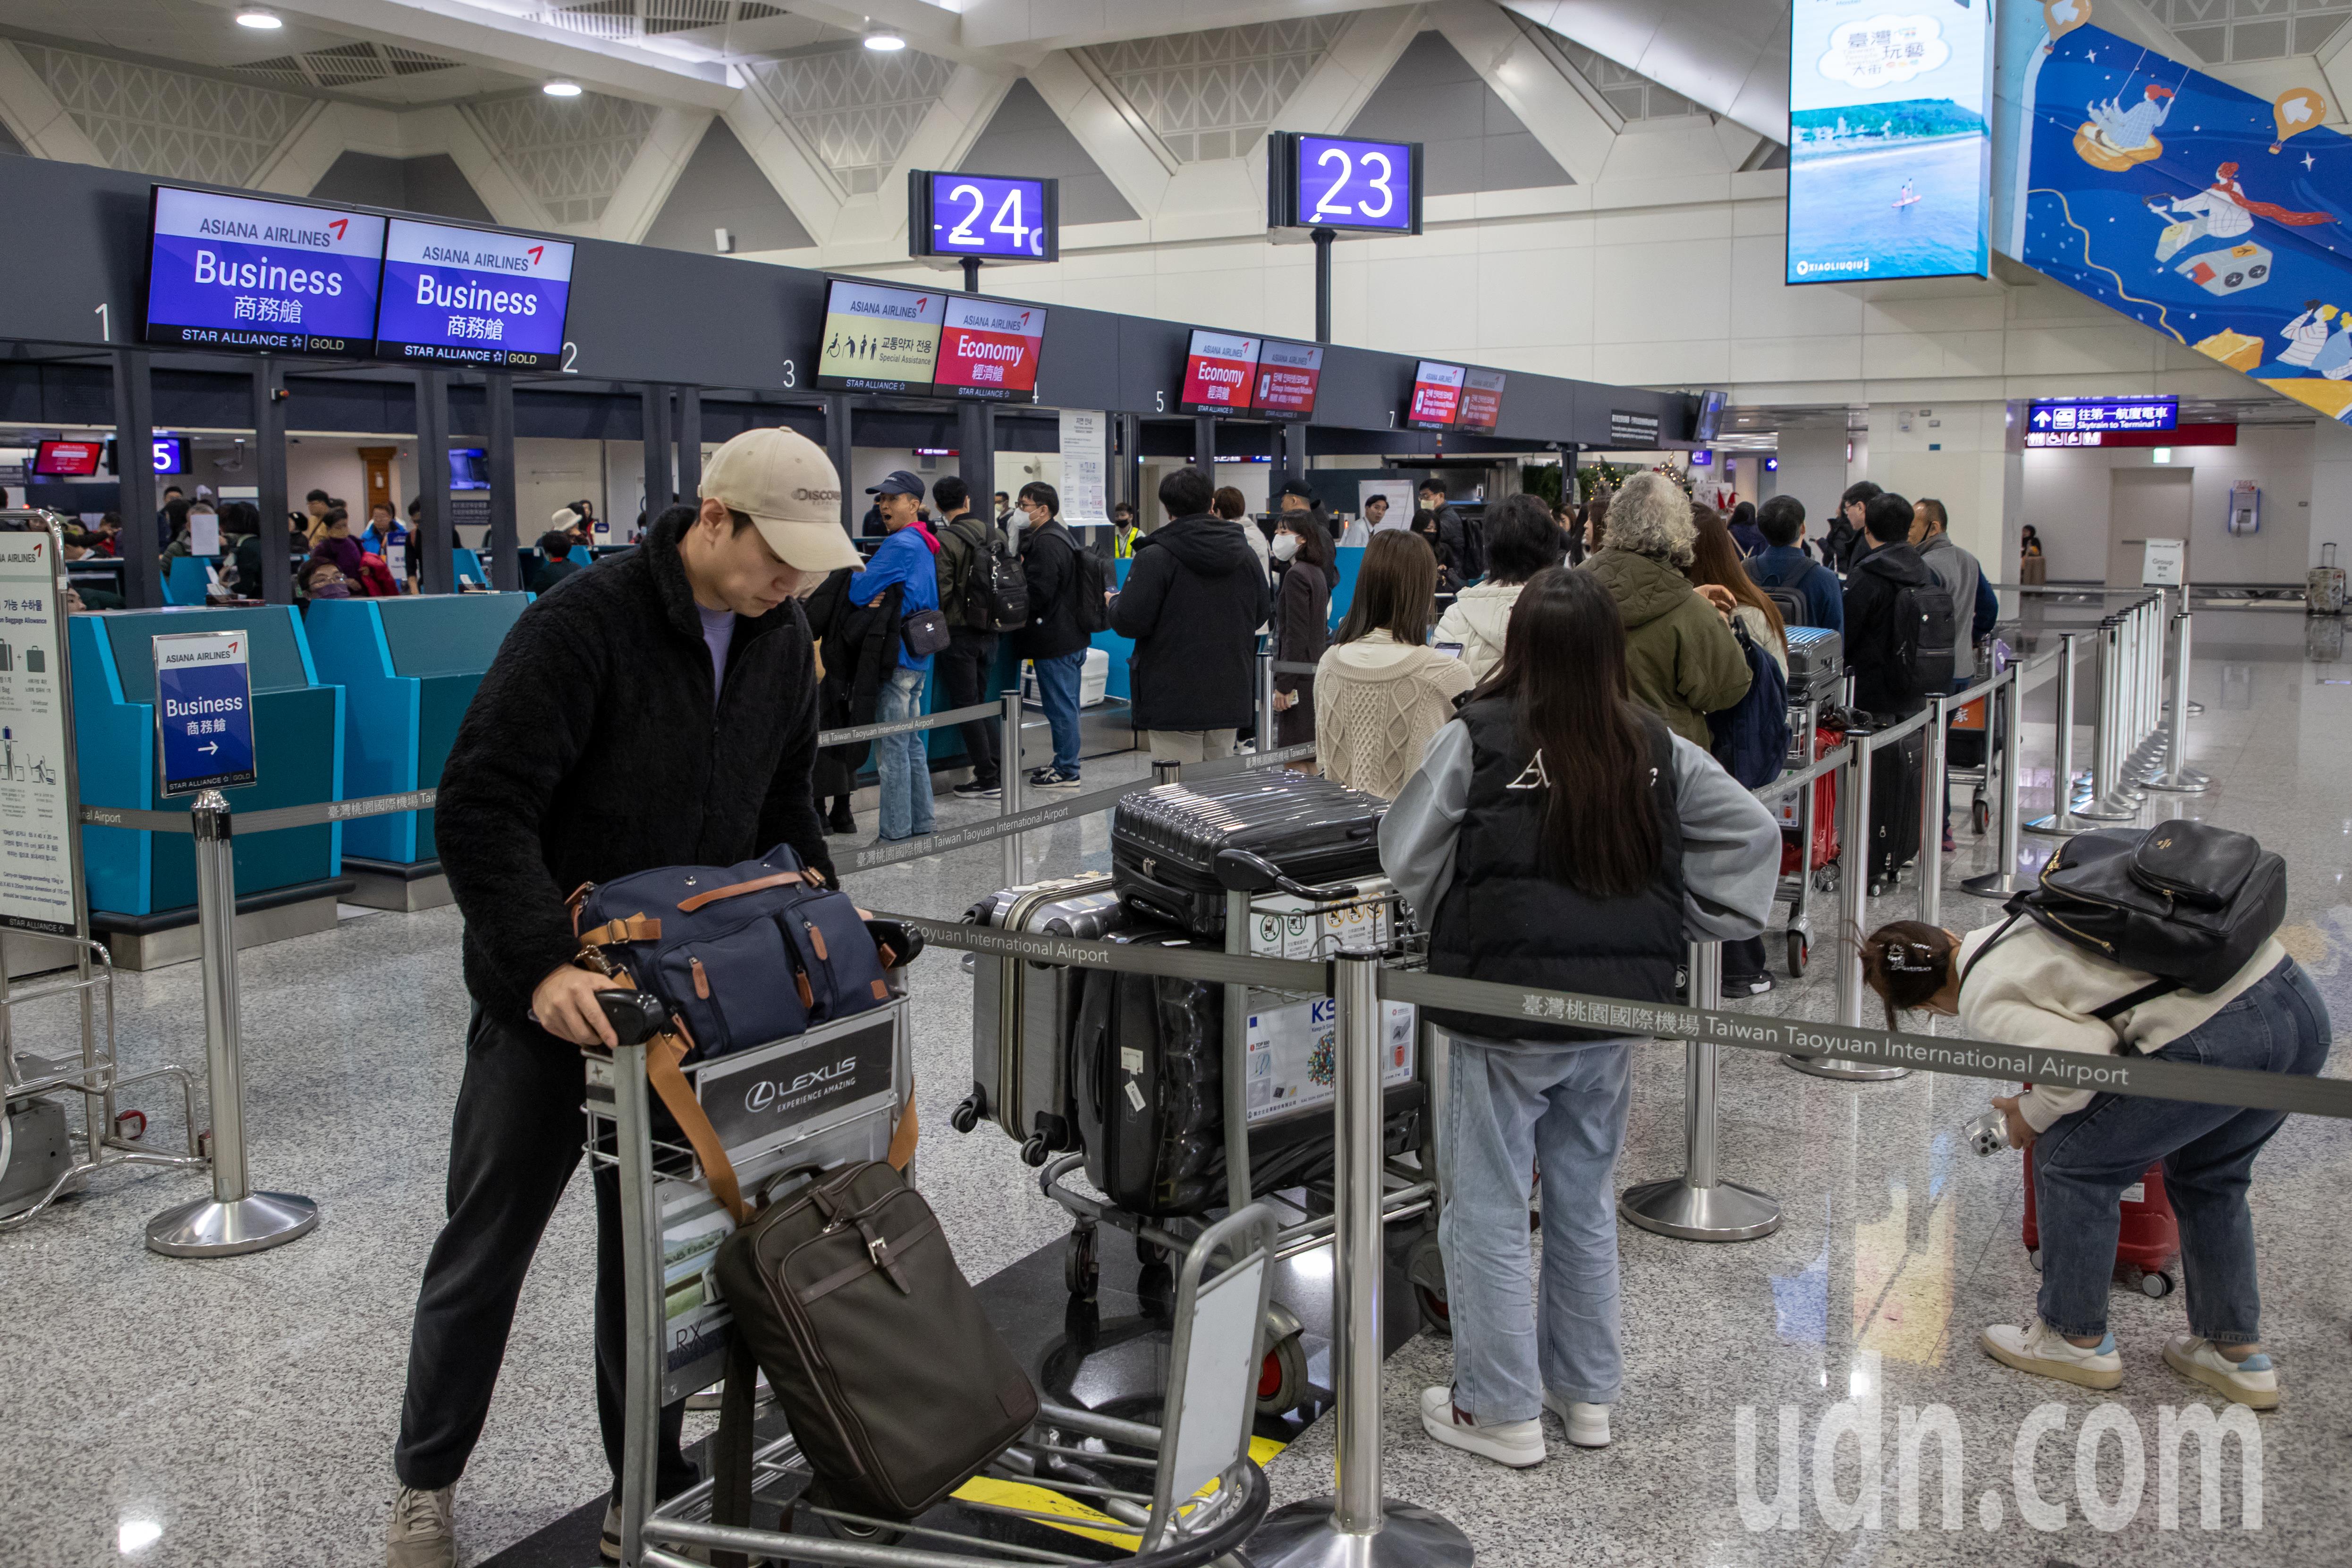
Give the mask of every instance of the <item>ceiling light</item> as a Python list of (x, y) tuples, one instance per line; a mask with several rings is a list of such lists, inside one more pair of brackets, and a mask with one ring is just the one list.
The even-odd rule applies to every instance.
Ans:
[(249, 6), (238, 12), (235, 18), (238, 25), (250, 29), (268, 31), (281, 29), (283, 20), (273, 12)]
[(577, 83), (567, 80), (556, 80), (544, 83), (541, 90), (548, 96), (558, 98), (572, 98), (582, 95), (583, 89)]
[(893, 52), (904, 49), (907, 46), (905, 37), (897, 32), (886, 30), (866, 34), (862, 41), (866, 49), (880, 52)]

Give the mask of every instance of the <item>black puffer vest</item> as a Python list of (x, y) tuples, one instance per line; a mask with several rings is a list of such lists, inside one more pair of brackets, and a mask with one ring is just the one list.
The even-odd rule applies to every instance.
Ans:
[[(1652, 795), (1661, 828), (1662, 858), (1652, 882), (1634, 895), (1604, 899), (1591, 897), (1544, 873), (1540, 862), (1543, 816), (1550, 786), (1538, 784), (1508, 699), (1489, 698), (1465, 705), (1460, 715), (1473, 743), (1473, 775), (1456, 849), (1454, 876), (1432, 923), (1430, 967), (1433, 973), (1648, 1002), (1672, 1002), (1676, 967), (1685, 961), (1683, 845), (1675, 803), (1675, 773), (1671, 732), (1654, 714), (1640, 712), (1652, 762)], [(1569, 1043), (1617, 1037), (1631, 1033), (1431, 1009), (1427, 1015), (1438, 1026), (1486, 1039)]]

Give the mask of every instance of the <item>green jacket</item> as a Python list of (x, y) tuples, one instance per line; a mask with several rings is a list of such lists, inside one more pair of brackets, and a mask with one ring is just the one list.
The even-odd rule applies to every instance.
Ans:
[(1746, 693), (1751, 679), (1746, 659), (1735, 636), (1714, 608), (1676, 569), (1654, 559), (1615, 548), (1603, 548), (1580, 567), (1600, 578), (1616, 601), (1627, 632), (1627, 663), (1633, 698), (1659, 713), (1674, 731), (1704, 749), (1711, 743), (1706, 714), (1734, 706)]

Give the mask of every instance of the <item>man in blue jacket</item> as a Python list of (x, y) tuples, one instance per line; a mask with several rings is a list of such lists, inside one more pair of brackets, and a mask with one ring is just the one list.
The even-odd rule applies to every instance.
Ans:
[[(901, 588), (900, 618), (940, 607), (935, 556), (940, 547), (918, 521), (925, 486), (914, 474), (898, 469), (867, 490), (888, 534), (863, 571), (854, 574), (847, 594), (853, 604), (869, 605), (893, 586)], [(887, 842), (929, 834), (935, 826), (925, 731), (885, 736), (873, 742), (880, 782), (880, 837)], [(901, 637), (897, 643), (898, 667), (884, 684), (877, 705), (877, 722), (892, 722), (919, 717), (933, 656), (910, 653)]]
[(1756, 526), (1766, 541), (1766, 548), (1744, 563), (1748, 576), (1760, 587), (1787, 589), (1798, 593), (1806, 611), (1802, 625), (1843, 632), (1843, 593), (1835, 574), (1806, 555), (1800, 546), (1805, 518), (1803, 505), (1794, 496), (1783, 494), (1767, 500), (1757, 513)]

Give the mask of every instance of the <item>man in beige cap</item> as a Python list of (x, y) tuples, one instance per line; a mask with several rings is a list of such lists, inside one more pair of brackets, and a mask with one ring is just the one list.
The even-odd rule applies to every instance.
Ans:
[[(809, 780), (818, 729), (812, 637), (797, 600), (858, 556), (840, 524), (840, 483), (824, 450), (793, 431), (759, 428), (728, 441), (705, 468), (698, 507), (674, 506), (654, 522), (642, 544), (534, 603), (509, 634), (461, 723), (441, 780), (435, 837), (464, 924), (463, 974), (474, 1005), (448, 1158), (447, 1220), (431, 1252), (419, 1294), (394, 1466), (399, 1479), (387, 1549), (390, 1568), (455, 1568), (452, 1492), (485, 1421), (520, 1290), (541, 1236), (581, 1159), (579, 1046), (614, 1040), (593, 994), (614, 983), (571, 964), (577, 948), (565, 898), (577, 886), (676, 864), (729, 865), (788, 843), (807, 865), (834, 875)], [(608, 1460), (618, 1477), (624, 1354), (616, 1174), (600, 1168), (593, 1179), (599, 1218), (596, 1353), (598, 1407)], [(664, 1498), (697, 1479), (678, 1448), (680, 1405), (663, 1412), (657, 1479)], [(605, 1554), (618, 1556), (614, 1515), (608, 1509)]]

